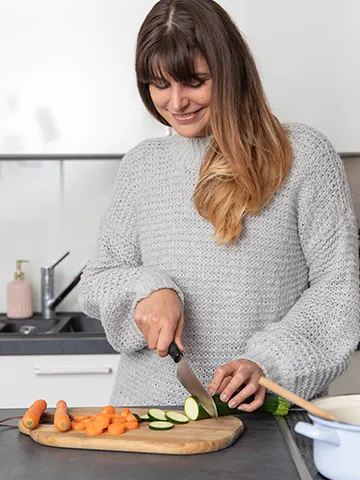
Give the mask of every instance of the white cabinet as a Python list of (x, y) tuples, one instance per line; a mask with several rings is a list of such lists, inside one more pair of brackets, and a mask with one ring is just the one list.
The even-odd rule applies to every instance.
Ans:
[(0, 356), (0, 375), (2, 387), (0, 391), (0, 408), (27, 408), (37, 399), (42, 398), (47, 401), (49, 407), (54, 407), (59, 399), (65, 400), (69, 407), (104, 406), (108, 405), (120, 356), (116, 354), (99, 355), (65, 355), (27, 356)]
[(350, 365), (348, 369), (340, 376), (331, 383), (329, 390), (329, 394), (332, 395), (348, 394), (355, 393), (360, 393), (360, 351), (355, 351), (352, 356)]

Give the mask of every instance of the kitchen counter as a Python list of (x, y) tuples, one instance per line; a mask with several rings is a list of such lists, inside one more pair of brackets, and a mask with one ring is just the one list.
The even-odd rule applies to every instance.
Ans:
[[(245, 432), (233, 445), (222, 451), (198, 455), (164, 455), (69, 449), (64, 449), (44, 446), (36, 443), (29, 437), (19, 433), (17, 429), (0, 428), (0, 462), (1, 480), (48, 480), (52, 478), (56, 480), (96, 480), (100, 478), (108, 480), (141, 480), (145, 479), (168, 480), (227, 480), (241, 479), (258, 480), (276, 479), (293, 480), (311, 480), (324, 478), (317, 474), (312, 461), (312, 442), (294, 441), (293, 426), (300, 419), (305, 420), (304, 412), (293, 412), (288, 415), (289, 421), (262, 413), (257, 413), (241, 416), (245, 426)], [(0, 418), (24, 414), (24, 410), (16, 409), (2, 409), (0, 413)]]

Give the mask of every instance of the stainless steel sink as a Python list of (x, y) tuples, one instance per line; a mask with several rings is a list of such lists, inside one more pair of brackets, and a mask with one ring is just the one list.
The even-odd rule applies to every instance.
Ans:
[(81, 333), (96, 334), (105, 334), (102, 326), (100, 321), (96, 319), (85, 316), (85, 315), (80, 314), (72, 317), (66, 322), (64, 322), (64, 325), (59, 329), (59, 333), (68, 333), (66, 332), (78, 333), (83, 332)]
[(55, 336), (72, 334), (85, 335), (93, 334), (105, 336), (105, 334), (100, 321), (89, 317), (81, 313), (73, 314), (67, 314), (63, 313), (58, 315), (54, 320), (48, 320), (41, 317), (41, 314), (35, 314), (31, 319), (8, 319), (5, 314), (0, 314), (0, 337), (3, 338), (9, 336), (44, 336), (55, 335)]

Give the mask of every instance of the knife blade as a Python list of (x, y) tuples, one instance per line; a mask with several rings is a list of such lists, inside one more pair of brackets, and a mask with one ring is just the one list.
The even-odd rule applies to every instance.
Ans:
[(174, 341), (169, 345), (168, 353), (177, 365), (177, 378), (190, 394), (197, 397), (202, 406), (211, 417), (217, 419), (218, 415), (217, 409), (213, 399), (205, 389), (193, 371), (189, 366), (175, 342)]

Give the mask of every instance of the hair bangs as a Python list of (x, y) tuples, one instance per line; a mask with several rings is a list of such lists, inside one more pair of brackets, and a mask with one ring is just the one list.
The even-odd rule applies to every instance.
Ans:
[(170, 35), (165, 36), (151, 47), (142, 53), (143, 58), (139, 58), (137, 71), (138, 81), (144, 84), (148, 84), (160, 81), (166, 82), (169, 77), (180, 83), (187, 83), (197, 77), (194, 67), (194, 57), (200, 50), (194, 46), (189, 45), (184, 39), (184, 35), (176, 35), (173, 30)]

